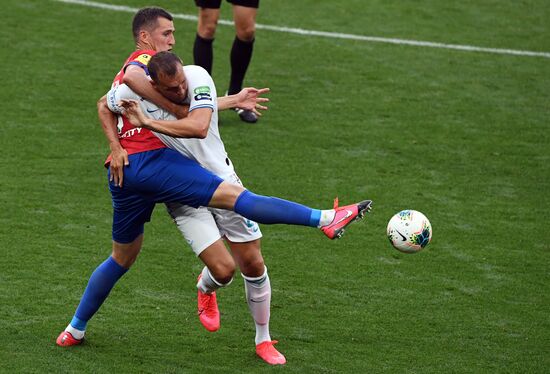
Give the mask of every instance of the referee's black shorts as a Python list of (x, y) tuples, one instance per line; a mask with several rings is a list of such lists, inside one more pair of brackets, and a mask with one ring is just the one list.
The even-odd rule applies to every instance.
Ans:
[[(200, 8), (219, 9), (221, 5), (221, 0), (195, 0), (195, 4)], [(259, 8), (259, 0), (225, 0), (234, 5), (253, 8)]]

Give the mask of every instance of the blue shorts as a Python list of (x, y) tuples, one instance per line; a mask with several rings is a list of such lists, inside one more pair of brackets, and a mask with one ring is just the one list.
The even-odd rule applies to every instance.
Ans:
[(130, 243), (143, 233), (145, 222), (149, 222), (156, 203), (175, 202), (195, 207), (207, 206), (211, 199), (214, 192), (223, 180), (202, 167), (196, 162), (169, 148), (164, 148), (155, 150), (129, 155), (129, 165), (124, 167), (124, 179), (122, 188), (109, 183), (114, 211), (113, 216), (112, 237), (114, 241), (121, 243)]

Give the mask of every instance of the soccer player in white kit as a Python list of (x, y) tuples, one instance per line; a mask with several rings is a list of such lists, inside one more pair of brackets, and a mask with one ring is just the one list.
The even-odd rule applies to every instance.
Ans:
[[(215, 290), (231, 283), (235, 269), (235, 262), (223, 244), (222, 237), (227, 242), (239, 266), (244, 279), (247, 302), (256, 326), (256, 353), (269, 364), (284, 364), (287, 359), (272, 346), (277, 342), (270, 339), (269, 328), (271, 289), (269, 277), (260, 250), (260, 239), (262, 235), (257, 223), (249, 220), (234, 212), (228, 210), (202, 207), (198, 209), (176, 203), (166, 203), (167, 209), (182, 234), (195, 253), (206, 265), (199, 277), (197, 285), (198, 291), (199, 317), (205, 328), (211, 331), (217, 331), (220, 326), (219, 312), (217, 306)], [(177, 104), (189, 104), (189, 112), (195, 109), (207, 107), (213, 110), (207, 136), (203, 139), (175, 138), (159, 133), (155, 133), (167, 146), (196, 161), (204, 167), (228, 182), (242, 185), (227, 154), (219, 132), (216, 88), (212, 79), (206, 70), (198, 66), (191, 65), (183, 67), (188, 89), (186, 100)], [(117, 104), (124, 99), (133, 99), (138, 101), (143, 112), (153, 119), (162, 120), (175, 120), (174, 116), (151, 102), (144, 100), (127, 86), (123, 84), (112, 89), (107, 95), (107, 102), (111, 110), (116, 113), (122, 113), (122, 108)]]

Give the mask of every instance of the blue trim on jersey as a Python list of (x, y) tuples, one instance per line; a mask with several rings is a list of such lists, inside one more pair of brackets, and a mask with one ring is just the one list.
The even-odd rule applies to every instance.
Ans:
[(150, 75), (149, 72), (147, 65), (145, 65), (137, 61), (131, 61), (125, 66), (128, 67), (129, 65), (133, 65), (141, 67), (145, 72), (148, 77)]
[(214, 106), (212, 105), (205, 104), (201, 104), (201, 105), (194, 106), (194, 107), (189, 109), (189, 113), (190, 112), (196, 109), (201, 108), (209, 108), (213, 110), (214, 110)]
[(219, 185), (223, 180), (200, 166), (198, 163), (169, 148), (162, 148), (157, 150), (148, 151), (129, 155), (129, 165), (124, 167), (124, 184), (122, 188), (109, 183), (114, 208), (112, 233), (114, 241), (121, 243), (129, 243), (133, 241), (143, 232), (145, 223), (150, 221), (151, 215), (156, 203), (175, 202), (194, 207), (207, 206)]

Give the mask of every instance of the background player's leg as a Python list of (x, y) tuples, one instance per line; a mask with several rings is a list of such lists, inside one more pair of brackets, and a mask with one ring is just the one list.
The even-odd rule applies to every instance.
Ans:
[[(233, 5), (233, 15), (236, 32), (236, 36), (233, 43), (230, 55), (231, 70), (230, 81), (228, 91), (229, 95), (235, 94), (241, 91), (246, 73), (252, 57), (255, 34), (255, 24), (257, 9), (255, 8)], [(253, 123), (257, 121), (257, 117), (254, 112), (246, 110), (236, 109), (243, 121)]]
[(252, 8), (234, 5), (233, 10), (236, 33), (236, 37), (232, 46), (230, 58), (231, 64), (231, 76), (228, 94), (235, 94), (240, 92), (246, 72), (252, 57), (254, 38), (255, 40), (255, 21), (257, 10), (256, 8)]
[(199, 13), (198, 27), (193, 49), (194, 63), (202, 67), (211, 75), (213, 62), (213, 45), (217, 24), (219, 17), (219, 9), (200, 8)]

